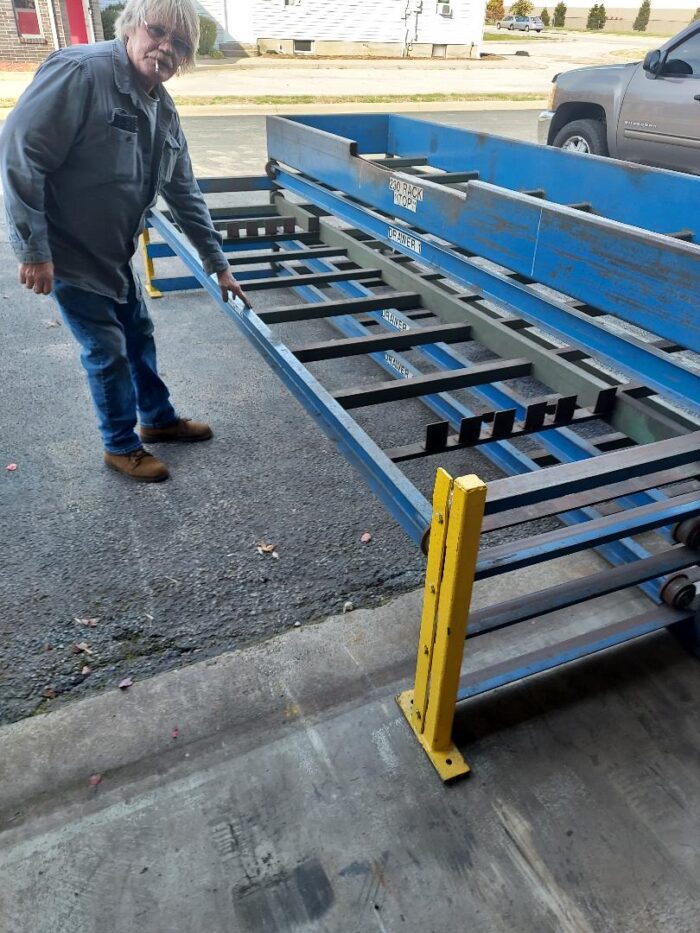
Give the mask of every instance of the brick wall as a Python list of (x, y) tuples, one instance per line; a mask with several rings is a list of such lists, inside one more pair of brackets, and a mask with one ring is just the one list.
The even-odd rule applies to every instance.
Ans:
[(12, 0), (0, 0), (0, 60), (19, 63), (41, 63), (54, 48), (47, 6), (47, 0), (38, 0), (37, 11), (43, 36), (37, 39), (20, 37), (18, 33)]
[[(12, 0), (0, 0), (0, 61), (16, 63), (41, 63), (55, 48), (48, 7), (49, 0), (37, 0), (37, 11), (42, 33), (42, 38), (21, 38), (18, 33)], [(52, 0), (55, 17), (59, 46), (64, 47), (70, 44), (67, 13), (64, 0)], [(99, 4), (93, 0), (91, 4), (92, 24), (96, 41), (102, 41), (104, 37), (102, 28)]]
[(64, 48), (70, 44), (70, 37), (68, 23), (68, 15), (63, 0), (54, 0), (54, 9), (56, 13), (57, 26), (57, 30), (59, 38), (59, 45)]

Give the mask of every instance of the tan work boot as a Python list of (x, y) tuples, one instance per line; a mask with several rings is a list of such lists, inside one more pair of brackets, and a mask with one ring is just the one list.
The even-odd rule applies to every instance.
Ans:
[(105, 452), (104, 459), (107, 466), (116, 471), (121, 473), (130, 478), (142, 482), (159, 482), (165, 480), (169, 477), (169, 472), (166, 466), (151, 454), (142, 448), (140, 448), (127, 454), (122, 455)]
[(157, 428), (140, 427), (140, 436), (143, 441), (148, 443), (171, 442), (195, 442), (208, 440), (213, 437), (213, 431), (207, 424), (194, 421), (188, 418), (179, 418), (174, 424), (165, 427)]

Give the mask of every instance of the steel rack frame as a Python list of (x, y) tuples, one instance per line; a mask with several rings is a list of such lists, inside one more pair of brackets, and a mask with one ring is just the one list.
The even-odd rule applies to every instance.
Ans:
[[(363, 115), (362, 120), (353, 117), (267, 118), (270, 170), (280, 185), (470, 288), (480, 288), (485, 296), (514, 307), (520, 316), (584, 351), (596, 354), (634, 378), (643, 370), (646, 384), (700, 413), (700, 376), (659, 349), (604, 329), (584, 311), (538, 295), (527, 285), (538, 282), (695, 352), (700, 352), (700, 324), (694, 307), (700, 284), (697, 246), (688, 242), (699, 228), (696, 206), (678, 203), (674, 221), (683, 223), (682, 231), (660, 233), (628, 225), (638, 214), (604, 195), (635, 179), (639, 196), (667, 204), (667, 187), (684, 188), (687, 200), (700, 195), (700, 179), (603, 160), (596, 166), (602, 185), (596, 202), (567, 206), (545, 199), (543, 186), (528, 194), (475, 178), (481, 170), (472, 170), (469, 182), (437, 182), (427, 175), (417, 177), (361, 157), (360, 137), (370, 153), (393, 151), (402, 157), (407, 150), (401, 141), (412, 138), (424, 121), (384, 115)], [(441, 138), (458, 134), (473, 166), (472, 152), (479, 147), (473, 133), (432, 126), (430, 166), (435, 169), (455, 164), (442, 155)], [(589, 168), (580, 155), (567, 154), (557, 170), (572, 190), (580, 190), (580, 178)], [(522, 153), (537, 147), (506, 140), (494, 141), (515, 163), (523, 162)], [(524, 282), (474, 263), (475, 255), (507, 268)], [(527, 177), (544, 183), (545, 173)], [(501, 180), (490, 160), (491, 173)], [(668, 227), (670, 218), (655, 225)]]
[[(254, 300), (256, 289), (289, 288), (306, 303), (266, 311), (238, 310), (222, 301), (218, 289), (166, 212), (154, 211), (149, 222), (163, 241), (145, 245), (148, 261), (173, 254), (183, 259), (189, 275), (163, 281), (146, 268), (153, 287), (203, 287), (264, 356), (416, 543), (428, 550), (428, 568), (416, 685), (399, 700), (411, 726), (443, 778), (450, 779), (469, 770), (450, 737), (456, 702), (668, 625), (691, 633), (698, 622), (692, 612), (699, 544), (697, 486), (700, 428), (692, 398), (694, 376), (684, 351), (695, 348), (698, 327), (687, 327), (685, 344), (667, 335), (681, 333), (647, 302), (643, 319), (657, 328), (654, 340), (618, 332), (610, 343), (599, 319), (608, 312), (638, 325), (646, 284), (630, 289), (632, 310), (622, 306), (623, 290), (616, 286), (597, 307), (577, 289), (576, 301), (543, 289), (525, 274), (478, 260), (465, 248), (428, 229), (437, 219), (424, 213), (418, 226), (408, 226), (392, 198), (415, 197), (414, 221), (433, 191), (468, 188), (459, 208), (472, 201), (476, 170), (463, 167), (477, 156), (462, 144), (462, 169), (435, 166), (434, 151), (446, 165), (440, 127), (435, 129), (430, 157), (410, 151), (390, 118), (372, 119), (352, 123), (369, 157), (359, 158), (355, 138), (343, 150), (362, 164), (348, 178), (381, 171), (392, 201), (385, 209), (360, 203), (375, 186), (342, 192), (327, 180), (301, 175), (295, 161), (321, 175), (328, 170), (328, 129), (310, 126), (312, 142), (297, 139), (282, 152), (278, 128), (270, 135), (270, 155), (284, 155), (287, 166), (271, 165), (272, 178), (201, 180), (202, 189), (270, 191), (271, 205), (215, 211), (233, 270)], [(608, 631), (590, 632), (459, 682), (464, 639), (454, 635), (462, 627), (472, 637), (633, 585), (642, 588), (656, 607), (645, 618), (625, 620)], [(550, 587), (524, 600), (468, 615), (472, 581), (595, 547), (615, 568), (563, 587)], [(439, 420), (424, 425), (424, 437), (404, 447), (383, 450), (349, 415), (355, 407), (418, 397)], [(455, 480), (439, 468), (432, 505), (400, 470), (400, 462), (475, 446), (512, 478), (485, 485), (475, 478)], [(308, 369), (318, 360), (349, 358), (366, 353), (392, 377), (385, 383), (332, 393), (325, 389)], [(681, 230), (667, 228), (671, 220), (655, 214), (654, 249), (697, 261), (699, 250), (691, 241), (696, 225), (689, 209), (674, 218), (688, 222)], [(559, 515), (564, 528), (495, 548), (480, 546), (480, 533), (518, 525), (541, 516)], [(340, 332), (341, 338), (287, 346), (272, 331), (278, 323), (319, 320)], [(542, 303), (595, 326), (596, 342), (575, 327), (562, 347), (563, 324), (545, 331), (531, 309)], [(644, 241), (643, 231), (629, 229), (635, 206), (605, 198), (607, 228), (629, 245)], [(515, 165), (524, 173), (534, 146), (508, 161), (502, 141), (479, 138), (477, 155), (498, 174)], [(553, 390), (541, 399), (523, 399), (507, 382), (518, 375), (532, 375)], [(437, 248), (443, 267), (396, 241), (391, 228)], [(458, 349), (471, 338), (497, 354), (488, 364), (473, 365)], [(603, 365), (611, 357), (643, 361), (628, 383)], [(601, 195), (600, 180), (617, 183), (606, 160), (591, 160), (596, 181), (586, 193)], [(673, 196), (681, 208), (696, 181), (661, 172), (672, 177)], [(603, 421), (610, 432), (587, 441), (576, 430), (581, 423)], [(561, 183), (568, 154), (546, 151), (546, 158), (558, 157), (557, 197), (569, 196)], [(647, 192), (660, 183), (653, 170), (642, 170), (633, 183)], [(476, 411), (451, 393), (465, 386), (481, 403)], [(518, 437), (535, 437), (542, 447), (526, 456), (517, 445)], [(684, 289), (671, 289), (671, 309), (684, 308)], [(597, 222), (590, 205), (573, 208), (584, 222)], [(522, 196), (550, 207), (541, 190)], [(648, 353), (661, 360), (648, 377)], [(318, 146), (316, 132), (321, 134), (322, 159), (308, 152)], [(513, 192), (497, 191), (498, 210)], [(550, 268), (552, 260), (540, 254), (538, 270)], [(455, 274), (455, 263), (465, 264), (469, 278)], [(562, 250), (542, 239), (538, 251)], [(425, 372), (416, 359), (423, 359), (439, 372)], [(417, 179), (406, 196), (405, 178)], [(503, 287), (507, 301), (494, 293)], [(683, 410), (668, 403), (683, 400)]]

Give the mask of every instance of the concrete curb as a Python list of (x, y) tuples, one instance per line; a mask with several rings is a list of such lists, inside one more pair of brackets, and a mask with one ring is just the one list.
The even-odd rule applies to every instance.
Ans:
[(0, 830), (18, 821), (43, 802), (56, 800), (72, 787), (87, 787), (91, 774), (108, 775), (149, 759), (157, 759), (183, 747), (235, 729), (236, 742), (250, 735), (253, 741), (290, 721), (342, 704), (366, 699), (376, 690), (402, 678), (409, 681), (413, 667), (422, 593), (407, 594), (379, 610), (362, 610), (291, 631), (249, 648), (154, 677), (125, 690), (115, 690), (56, 708), (52, 712), (0, 727)]
[[(0, 727), (0, 830), (23, 820), (31, 809), (53, 805), (73, 789), (85, 790), (91, 774), (112, 775), (138, 764), (161, 771), (169, 765), (168, 756), (216, 737), (240, 750), (268, 741), (277, 731), (340, 707), (386, 697), (412, 685), (423, 593), (417, 590), (397, 598), (378, 609), (359, 610), (284, 633), (265, 642), (141, 682), (125, 691), (117, 690), (62, 706), (47, 714)], [(534, 625), (519, 626), (476, 639), (465, 658), (464, 670), (474, 670), (543, 645), (555, 634), (557, 640), (650, 607), (644, 594), (624, 592), (597, 599), (593, 613), (585, 604), (555, 613)], [(476, 583), (472, 603), (473, 609), (542, 588), (541, 567), (535, 566)], [(594, 572), (607, 565), (593, 553), (587, 553), (559, 559), (548, 565), (551, 578), (562, 581)]]

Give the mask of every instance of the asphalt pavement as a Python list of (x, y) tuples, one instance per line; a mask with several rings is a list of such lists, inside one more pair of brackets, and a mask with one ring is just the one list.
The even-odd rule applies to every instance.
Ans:
[[(205, 297), (193, 293), (174, 295), (150, 303), (157, 333), (161, 369), (181, 413), (210, 421), (217, 437), (209, 444), (159, 449), (172, 471), (170, 482), (140, 487), (106, 470), (76, 347), (50, 300), (26, 292), (16, 285), (16, 267), (3, 231), (0, 247), (0, 337), (3, 347), (0, 453), (0, 511), (5, 529), (0, 597), (0, 721), (11, 721), (58, 705), (63, 699), (114, 686), (124, 677), (139, 679), (260, 640), (341, 611), (345, 603), (367, 608), (421, 585), (424, 558), (246, 341)], [(264, 158), (263, 118), (187, 118), (185, 126), (198, 174), (224, 174), (260, 172)], [(357, 419), (388, 446), (414, 441), (429, 417), (418, 401), (388, 407), (390, 414), (362, 411)], [(440, 115), (446, 122), (531, 133), (535, 113)], [(342, 386), (378, 378), (372, 362), (355, 362), (334, 367), (333, 377)], [(495, 477), (494, 468), (477, 453), (452, 465), (455, 472), (478, 472), (485, 480)], [(435, 465), (421, 461), (406, 470), (429, 497)], [(290, 303), (294, 296), (277, 292), (255, 302)], [(276, 545), (278, 559), (256, 552), (260, 542)], [(369, 545), (359, 540), (366, 531), (373, 536)]]

